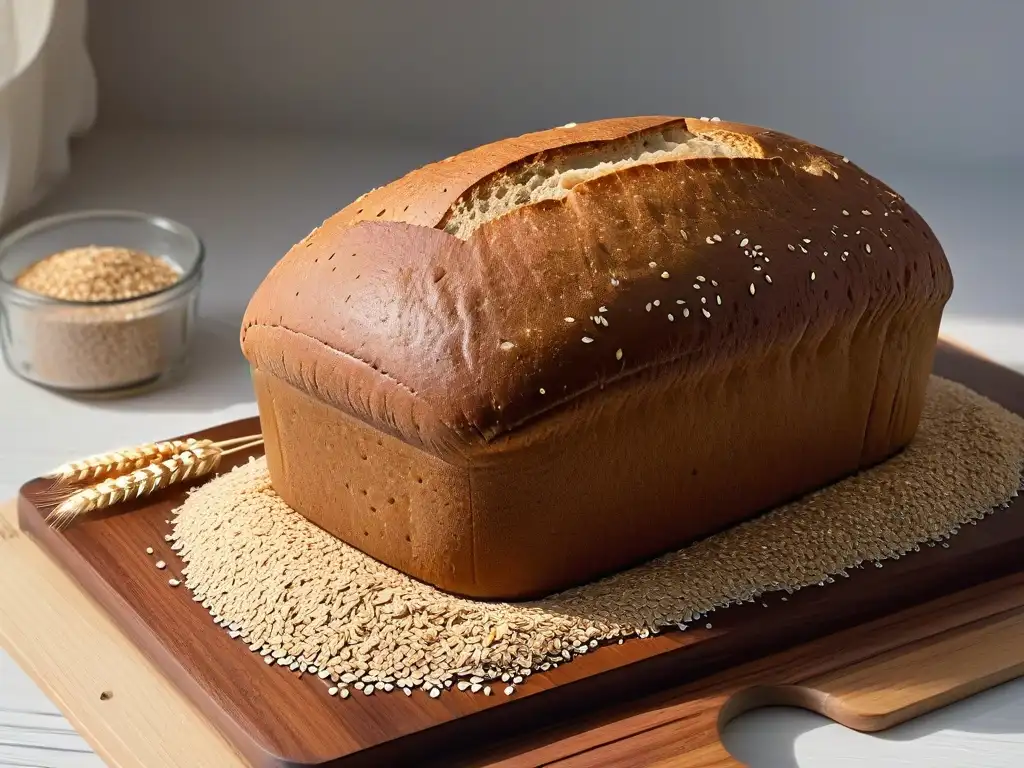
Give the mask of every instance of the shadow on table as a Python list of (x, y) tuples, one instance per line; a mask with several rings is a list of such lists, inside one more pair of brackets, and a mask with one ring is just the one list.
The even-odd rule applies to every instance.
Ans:
[[(884, 731), (870, 734), (860, 733), (835, 724), (827, 718), (801, 709), (778, 707), (769, 707), (745, 713), (727, 725), (722, 736), (723, 743), (734, 757), (751, 768), (805, 768), (812, 765), (839, 765), (856, 759), (875, 761), (875, 765), (913, 765), (926, 758), (929, 764), (964, 765), (964, 749), (969, 746), (972, 735), (991, 734), (1021, 734), (1024, 721), (1024, 685), (1018, 680), (994, 688)], [(797, 750), (797, 741), (805, 742), (801, 749)], [(1023, 736), (1018, 749), (1024, 750)], [(943, 731), (947, 734), (945, 738), (937, 738)]]
[(96, 409), (120, 412), (216, 412), (238, 404), (253, 403), (254, 397), (248, 364), (241, 352), (239, 342), (239, 324), (203, 317), (195, 329), (189, 358), (184, 368), (172, 378), (160, 383), (157, 387), (134, 394), (111, 396), (86, 396), (62, 395), (66, 398), (85, 403)]

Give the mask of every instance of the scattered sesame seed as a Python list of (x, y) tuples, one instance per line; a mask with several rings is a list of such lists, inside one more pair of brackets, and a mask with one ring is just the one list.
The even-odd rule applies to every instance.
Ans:
[(684, 305), (685, 303), (685, 301), (681, 299), (677, 299), (675, 303), (678, 305)]
[(719, 306), (723, 305), (722, 304), (722, 299), (720, 295), (716, 295), (716, 301)]
[(847, 163), (851, 162), (850, 161), (849, 158), (844, 156), (843, 158), (842, 156), (842, 162)]
[(717, 287), (718, 285), (717, 281), (713, 279), (710, 281), (712, 286)]
[(715, 241), (714, 241), (712, 237), (708, 236), (707, 238), (706, 236), (706, 243), (710, 245), (713, 245)]
[(674, 320), (674, 318), (673, 314), (669, 313), (667, 316), (668, 320), (671, 322), (675, 321)]
[(758, 264), (755, 264), (753, 268), (755, 272), (756, 271), (760, 271), (762, 270), (762, 266)]
[(164, 541), (167, 542), (171, 542), (172, 540), (172, 538), (170, 534), (166, 534), (165, 536), (164, 534)]
[(737, 235), (737, 236), (741, 234), (741, 230), (737, 229), (735, 231), (735, 235)]
[(751, 295), (755, 295), (756, 291), (756, 289), (754, 283), (749, 284), (749, 291)]
[(545, 395), (546, 393), (546, 392), (545, 388), (541, 387), (540, 389), (539, 387), (539, 392), (541, 395)]
[(772, 282), (771, 276), (766, 274), (765, 277), (766, 282), (769, 284), (773, 283)]
[(606, 306), (600, 306), (598, 310), (599, 313), (604, 313), (608, 311)]
[(810, 280), (813, 281), (816, 279), (816, 275), (814, 271), (811, 271), (810, 274)]
[(512, 350), (515, 346), (514, 342), (509, 341), (505, 341), (500, 344), (500, 348), (505, 351)]
[(802, 245), (799, 246), (799, 247), (802, 253), (808, 253), (807, 249)]
[(661, 273), (661, 278), (664, 279), (668, 279), (670, 276), (669, 272), (665, 271)]
[(611, 285), (613, 286), (617, 286), (620, 284), (618, 279), (614, 278), (611, 278)]
[(712, 237), (715, 242), (721, 242), (722, 240), (721, 236), (717, 234), (712, 235)]
[(711, 118), (710, 122), (720, 122), (720, 118), (716, 116)]
[(147, 547), (145, 551), (147, 552), (145, 553), (151, 555), (155, 552), (154, 551), (152, 547)]
[(694, 283), (693, 285), (694, 289), (699, 290), (700, 290), (700, 284), (698, 283)]
[(787, 246), (788, 250), (793, 251), (795, 251), (795, 247), (791, 244), (787, 244)]
[(336, 696), (339, 692), (339, 688), (335, 686), (331, 686), (333, 687), (329, 687), (327, 691), (328, 695), (332, 696)]
[(683, 317), (685, 318), (689, 317), (689, 309), (685, 307), (683, 309)]
[(645, 308), (647, 312), (650, 312), (652, 307), (652, 305), (651, 303), (647, 303)]
[(515, 689), (514, 686), (510, 685), (504, 689), (504, 693), (506, 696), (510, 696), (514, 693)]
[(871, 248), (870, 244), (866, 243), (865, 246), (865, 250), (869, 255), (871, 252)]
[(740, 243), (739, 247), (743, 248), (747, 246), (749, 243), (749, 238), (743, 238)]
[(705, 276), (699, 275), (696, 278), (697, 280), (701, 282), (705, 282), (706, 280)]
[(437, 698), (439, 697), (441, 692), (440, 688), (431, 688), (429, 695), (432, 698)]
[(707, 302), (707, 298), (705, 297), (701, 297), (701, 302), (702, 304), (706, 304)]
[(162, 570), (166, 567), (166, 563), (162, 560), (160, 560), (155, 563), (155, 567)]
[(706, 308), (702, 308), (702, 312), (706, 318), (710, 318), (711, 314)]
[(762, 250), (762, 246), (759, 244), (755, 244), (753, 247), (755, 251), (759, 251)]
[(803, 238), (803, 242), (807, 244), (809, 244), (811, 243), (811, 239), (807, 238)]
[(587, 336), (583, 336), (585, 337), (582, 337), (582, 342), (586, 344), (592, 343), (593, 342), (593, 338)]
[(656, 307), (660, 306), (660, 300), (654, 300), (653, 302), (653, 306)]
[(491, 694), (491, 687), (489, 686), (484, 686), (483, 690), (483, 694), (486, 696), (490, 696)]
[(618, 350), (617, 348), (615, 355), (617, 360), (621, 360), (623, 356), (623, 351), (620, 347)]
[(171, 578), (168, 580), (168, 584), (172, 587), (176, 587), (180, 585), (181, 581), (175, 578)]
[(657, 263), (655, 261), (651, 261), (650, 260), (649, 265), (651, 268), (655, 268), (657, 267)]
[(869, 216), (872, 214), (871, 213), (868, 209), (864, 209), (860, 212), (865, 216)]
[(350, 692), (348, 688), (341, 688), (339, 692), (340, 697), (343, 699), (347, 698), (350, 696)]
[(848, 216), (850, 215), (848, 210), (844, 209), (843, 208), (842, 213), (844, 216)]
[(571, 323), (575, 322), (575, 318), (566, 316), (564, 319), (566, 323)]
[(706, 624), (706, 628), (709, 629), (713, 628), (712, 627), (712, 625), (710, 622)]

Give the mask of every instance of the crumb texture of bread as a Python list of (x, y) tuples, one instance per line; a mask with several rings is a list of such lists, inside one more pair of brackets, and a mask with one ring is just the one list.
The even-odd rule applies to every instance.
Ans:
[(458, 200), (445, 220), (444, 231), (465, 240), (480, 226), (525, 205), (565, 198), (576, 185), (632, 166), (701, 157), (745, 157), (750, 149), (759, 150), (758, 146), (726, 141), (711, 134), (695, 134), (678, 125), (664, 130), (640, 133), (619, 141), (595, 146), (579, 153), (564, 153), (550, 158), (538, 157), (511, 170), (494, 175)]
[[(896, 192), (840, 155), (765, 128), (688, 118), (642, 117), (568, 126), (491, 144), (424, 167), (355, 201), (296, 244), (259, 286), (242, 321), (241, 346), (253, 367), (274, 487), (303, 515), (382, 561), (450, 591), (484, 597), (519, 597), (562, 588), (664, 552), (891, 456), (912, 438), (920, 415), (943, 307), (952, 292), (952, 277), (942, 248), (925, 222)], [(343, 488), (358, 476), (366, 495)], [(357, 443), (374, 449), (353, 456)]]

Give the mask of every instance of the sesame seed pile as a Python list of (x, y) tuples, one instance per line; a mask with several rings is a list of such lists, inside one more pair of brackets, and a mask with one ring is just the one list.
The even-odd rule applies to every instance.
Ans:
[(339, 541), (289, 508), (273, 491), (264, 459), (255, 459), (195, 490), (176, 512), (171, 539), (183, 562), (183, 582), (218, 624), (271, 664), (322, 678), (333, 696), (425, 689), (434, 698), (450, 688), (490, 695), (493, 686), (508, 696), (530, 673), (559, 665), (602, 644), (686, 626), (714, 610), (768, 593), (830, 583), (852, 569), (946, 542), (962, 525), (975, 523), (1016, 497), (1024, 468), (1024, 420), (959, 384), (932, 376), (919, 432), (910, 446), (888, 462), (693, 545), (616, 575), (539, 600), (517, 603), (492, 603), (453, 597), (403, 575)]
[[(11, 357), (15, 369), (30, 379), (55, 387), (72, 390), (96, 390), (113, 389), (152, 380), (164, 372), (175, 353), (188, 310), (180, 303), (164, 305), (160, 297), (147, 295), (169, 288), (181, 280), (180, 270), (162, 259), (140, 251), (114, 247), (87, 246), (54, 253), (30, 266), (15, 279), (16, 286), (48, 298), (85, 303), (11, 308), (8, 318), (15, 341)], [(113, 300), (127, 303), (99, 304)]]

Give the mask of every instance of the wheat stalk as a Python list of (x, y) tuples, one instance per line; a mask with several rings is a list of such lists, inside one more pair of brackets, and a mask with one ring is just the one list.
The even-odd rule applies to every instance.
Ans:
[(213, 441), (190, 438), (186, 440), (176, 440), (146, 444), (117, 450), (66, 463), (43, 476), (54, 481), (54, 488), (75, 484), (96, 482), (111, 477), (129, 473), (188, 450), (211, 445)]
[(216, 443), (208, 440), (192, 441), (186, 449), (123, 474), (106, 477), (97, 483), (73, 490), (54, 507), (47, 517), (47, 523), (56, 528), (63, 528), (80, 516), (130, 499), (143, 497), (174, 484), (209, 474), (218, 467), (223, 457), (239, 451), (247, 450), (262, 443), (262, 436), (256, 435)]

